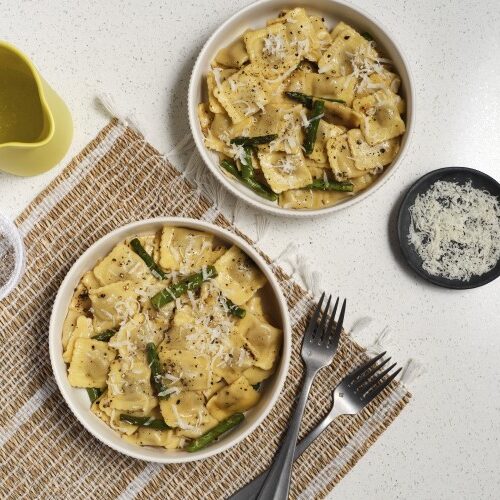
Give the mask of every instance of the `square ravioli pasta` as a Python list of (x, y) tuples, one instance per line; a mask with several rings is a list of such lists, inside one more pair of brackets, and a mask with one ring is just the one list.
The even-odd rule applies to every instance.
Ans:
[[(405, 103), (400, 94), (401, 79), (390, 60), (385, 57), (369, 33), (361, 33), (343, 21), (329, 28), (324, 20), (301, 7), (284, 10), (261, 27), (245, 30), (227, 47), (219, 50), (207, 75), (206, 101), (199, 104), (198, 113), (206, 147), (218, 153), (223, 173), (238, 182), (239, 188), (252, 190), (255, 194), (284, 208), (303, 210), (329, 207), (357, 194), (367, 188), (396, 160), (405, 130)], [(358, 132), (362, 135), (363, 148), (347, 142), (347, 137), (357, 136)]]
[(184, 227), (164, 226), (158, 232), (127, 239), (119, 243), (89, 271), (82, 277), (72, 296), (61, 334), (64, 361), (68, 364), (68, 381), (75, 388), (87, 389), (91, 402), (91, 412), (131, 444), (194, 451), (216, 439), (222, 432), (242, 421), (244, 412), (251, 410), (259, 401), (267, 379), (272, 376), (280, 358), (283, 332), (271, 320), (266, 312), (269, 291), (266, 277), (249, 256), (236, 246), (229, 246), (209, 233)]

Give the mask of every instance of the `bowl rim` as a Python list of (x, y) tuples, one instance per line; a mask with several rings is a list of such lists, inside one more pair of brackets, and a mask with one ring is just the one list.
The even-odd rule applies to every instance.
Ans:
[[(60, 392), (72, 412), (87, 431), (100, 441), (118, 452), (144, 461), (160, 463), (185, 463), (205, 459), (225, 451), (241, 442), (257, 428), (271, 412), (281, 394), (289, 369), (291, 355), (292, 333), (287, 303), (277, 279), (269, 266), (257, 251), (241, 237), (224, 228), (219, 227), (205, 221), (181, 217), (156, 217), (126, 224), (115, 229), (96, 241), (83, 252), (70, 268), (60, 285), (52, 307), (49, 328), (49, 352), (53, 374)], [(66, 315), (67, 307), (63, 309), (60, 305), (74, 289), (84, 271), (77, 272), (82, 262), (117, 237), (125, 237), (141, 233), (141, 228), (150, 225), (166, 225), (168, 224), (200, 230), (214, 234), (230, 244), (235, 244), (251, 257), (265, 275), (271, 287), (279, 309), (283, 333), (283, 341), (279, 368), (275, 371), (276, 383), (275, 388), (253, 423), (245, 431), (235, 432), (226, 439), (203, 450), (188, 454), (180, 451), (176, 454), (154, 457), (147, 456), (140, 451), (143, 447), (124, 442), (117, 444), (106, 437), (88, 421), (88, 415), (83, 415), (74, 401), (73, 390), (80, 390), (66, 385), (62, 382), (67, 379), (67, 368), (62, 369), (60, 363), (62, 357), (60, 328), (56, 328), (56, 322), (60, 319), (62, 314)], [(134, 451), (126, 448), (125, 444), (132, 446)]]
[[(215, 38), (227, 29), (232, 23), (249, 15), (254, 9), (266, 4), (272, 5), (277, 0), (258, 0), (235, 13), (220, 25), (205, 42), (195, 62), (190, 78), (187, 103), (190, 128), (196, 147), (204, 162), (219, 182), (236, 197), (244, 201), (253, 207), (275, 215), (289, 217), (315, 217), (330, 214), (347, 208), (360, 202), (382, 187), (393, 174), (407, 155), (413, 135), (415, 120), (415, 103), (414, 80), (408, 60), (403, 51), (401, 46), (389, 32), (386, 27), (363, 9), (342, 0), (324, 0), (325, 4), (350, 9), (366, 19), (385, 35), (392, 44), (401, 61), (408, 78), (408, 88), (405, 88), (407, 106), (405, 138), (396, 159), (373, 184), (359, 194), (338, 204), (329, 207), (318, 209), (289, 209), (267, 204), (252, 197), (234, 181), (224, 174), (220, 168), (209, 155), (209, 150), (204, 144), (202, 134), (197, 116), (197, 107), (199, 103), (196, 94), (198, 89), (200, 74), (202, 74), (209, 47)], [(304, 0), (303, 5), (306, 9), (308, 3)]]

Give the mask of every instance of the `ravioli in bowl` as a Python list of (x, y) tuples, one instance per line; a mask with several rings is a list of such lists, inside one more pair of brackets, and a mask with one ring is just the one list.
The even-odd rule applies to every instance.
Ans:
[[(251, 199), (262, 198), (262, 207), (277, 206), (279, 211), (308, 211), (328, 208), (355, 197), (375, 183), (398, 156), (406, 126), (406, 103), (400, 92), (401, 78), (394, 64), (385, 54), (371, 33), (359, 31), (345, 21), (330, 24), (321, 16), (300, 6), (283, 10), (256, 29), (248, 29), (226, 46), (215, 52), (205, 76), (205, 87), (196, 111), (205, 147), (218, 155), (220, 171), (243, 191), (251, 192)], [(257, 2), (256, 8), (270, 6), (272, 2)]]
[(283, 328), (282, 317), (271, 304), (276, 304), (268, 277), (241, 247), (202, 230), (168, 224), (146, 233), (131, 234), (116, 243), (110, 251), (82, 276), (73, 292), (59, 335), (63, 360), (67, 367), (67, 381), (72, 388), (87, 389), (90, 411), (129, 444), (175, 450), (195, 454), (216, 443), (222, 435), (245, 424), (245, 413), (260, 406), (262, 397), (269, 400), (267, 379), (282, 375)]

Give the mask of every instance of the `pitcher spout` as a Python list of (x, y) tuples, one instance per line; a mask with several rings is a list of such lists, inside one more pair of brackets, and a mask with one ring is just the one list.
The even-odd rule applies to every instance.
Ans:
[(45, 98), (43, 86), (40, 75), (29, 60), (18, 49), (4, 42), (0, 42), (0, 147), (11, 146), (23, 147), (28, 146), (34, 147), (39, 146), (51, 139), (54, 132), (54, 120)]
[(73, 131), (71, 116), (65, 104), (44, 80), (30, 60), (20, 51), (9, 43), (0, 41), (0, 170), (17, 175), (26, 176), (39, 174), (55, 166), (62, 158), (67, 151), (71, 142)]

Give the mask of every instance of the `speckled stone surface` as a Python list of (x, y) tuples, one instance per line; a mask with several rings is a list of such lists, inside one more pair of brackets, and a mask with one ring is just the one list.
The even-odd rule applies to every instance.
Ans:
[[(476, 290), (454, 291), (437, 288), (420, 280), (402, 262), (396, 247), (394, 224), (398, 200), (411, 183), (424, 173), (437, 168), (454, 165), (475, 167), (500, 179), (500, 5), (495, 1), (354, 1), (384, 24), (403, 47), (415, 78), (417, 118), (416, 129), (408, 156), (393, 177), (378, 191), (362, 203), (328, 217), (312, 220), (271, 219), (270, 235), (261, 242), (263, 249), (274, 257), (291, 241), (299, 242), (300, 250), (308, 255), (314, 267), (322, 271), (324, 287), (349, 297), (348, 327), (364, 316), (376, 318), (371, 330), (388, 324), (392, 333), (391, 353), (402, 362), (413, 356), (425, 362), (428, 372), (413, 385), (414, 401), (335, 490), (333, 497), (353, 499), (499, 498), (500, 470), (500, 280)], [(56, 0), (34, 2), (6, 0), (0, 3), (0, 36), (21, 48), (36, 62), (45, 78), (58, 90), (73, 111), (76, 137), (68, 157), (80, 150), (107, 121), (94, 102), (97, 92), (110, 92), (119, 109), (132, 113), (147, 138), (164, 153), (170, 150), (188, 131), (185, 103), (190, 72), (196, 55), (210, 33), (230, 14), (250, 2), (217, 0), (192, 2), (150, 1), (67, 2)], [(61, 170), (63, 164), (36, 178), (21, 179), (0, 174), (0, 211), (13, 217)], [(252, 230), (253, 213), (248, 208), (243, 227)]]

